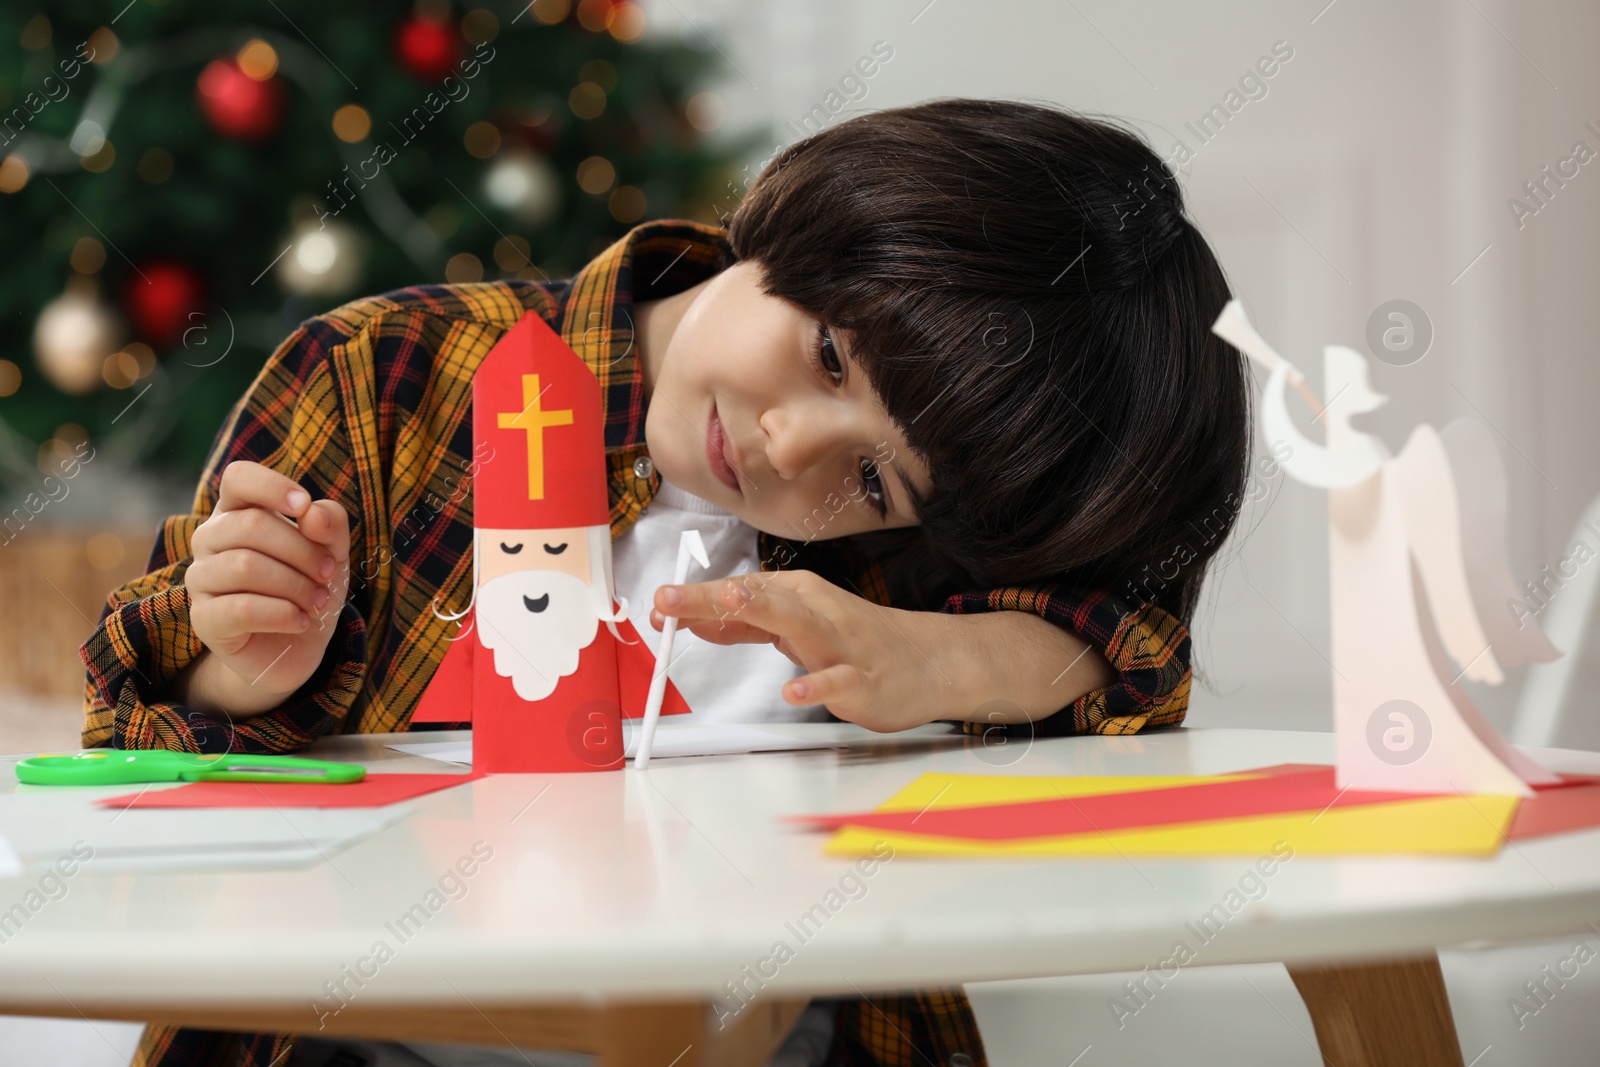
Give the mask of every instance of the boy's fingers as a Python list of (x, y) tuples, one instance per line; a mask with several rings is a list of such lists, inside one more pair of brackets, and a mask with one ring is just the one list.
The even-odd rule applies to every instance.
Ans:
[(746, 643), (765, 644), (772, 644), (776, 635), (772, 633), (745, 623), (732, 621), (722, 622), (697, 620), (692, 622), (683, 623), (680, 628), (693, 633), (698, 637), (710, 643), (721, 645), (730, 645)]
[(725, 627), (740, 623), (765, 631), (771, 635), (789, 639), (791, 643), (805, 637), (822, 638), (821, 617), (786, 582), (770, 580), (770, 576), (764, 583), (745, 581), (743, 577), (705, 584), (716, 586), (717, 613), (713, 617), (715, 622)]
[(852, 664), (840, 663), (792, 680), (783, 687), (782, 696), (788, 703), (797, 705), (826, 704), (839, 715), (839, 707), (847, 707), (858, 702), (865, 686), (865, 679), (860, 670)]
[(328, 601), (328, 590), (299, 571), (266, 554), (244, 547), (219, 553), (190, 567), (184, 579), (191, 592), (214, 596), (236, 593), (253, 593), (290, 600), (307, 612), (313, 612)]
[(664, 587), (657, 591), (656, 608), (661, 611), (670, 591), (679, 593), (679, 604), (666, 606), (665, 613), (679, 617), (681, 625), (709, 641), (720, 644), (785, 642), (789, 649), (807, 648), (820, 651), (833, 647), (831, 626), (794, 587), (794, 583), (772, 575), (741, 575), (726, 579), (689, 585)]
[(315, 542), (326, 547), (333, 557), (336, 563), (341, 565), (348, 562), (350, 539), (349, 515), (347, 511), (335, 501), (323, 499), (314, 502), (300, 521), (300, 532)]
[(209, 598), (192, 608), (211, 642), (221, 642), (255, 633), (279, 633), (296, 634), (304, 632), (311, 618), (291, 601), (250, 593), (237, 593)]
[(310, 495), (292, 479), (263, 465), (250, 461), (239, 460), (230, 463), (223, 470), (215, 512), (222, 512), (251, 507), (262, 507), (293, 517), (299, 517), (310, 502)]
[[(754, 642), (769, 643), (773, 641), (774, 635), (742, 622), (735, 621), (730, 615), (721, 620), (712, 620), (679, 618), (679, 632), (688, 631), (716, 644), (729, 644)], [(662, 631), (667, 617), (654, 607), (649, 614), (649, 624), (658, 631)]]
[(274, 512), (259, 506), (215, 514), (195, 532), (196, 552), (214, 555), (235, 549), (248, 549), (268, 555), (297, 570), (319, 584), (328, 582), (336, 571), (336, 562), (330, 548), (317, 544), (298, 528)]
[(741, 621), (777, 633), (789, 634), (797, 627), (804, 627), (814, 613), (795, 592), (784, 576), (768, 574), (743, 574), (713, 581), (661, 587), (657, 591), (653, 607), (664, 614), (678, 617), (685, 626), (692, 620)]
[(735, 584), (752, 592), (757, 591), (773, 579), (770, 575), (744, 574), (716, 580), (658, 587), (652, 605), (664, 614), (676, 616), (681, 620), (718, 618), (726, 616), (731, 609), (723, 603), (722, 596), (730, 585)]

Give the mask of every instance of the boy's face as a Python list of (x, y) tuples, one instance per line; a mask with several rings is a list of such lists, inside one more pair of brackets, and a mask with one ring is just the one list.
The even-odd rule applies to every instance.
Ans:
[(905, 486), (907, 478), (925, 494), (930, 488), (927, 471), (872, 391), (863, 369), (849, 358), (848, 338), (833, 332), (819, 342), (816, 318), (786, 301), (760, 292), (760, 264), (744, 260), (702, 283), (661, 351), (644, 353), (655, 375), (644, 427), (652, 461), (669, 482), (728, 510), (759, 530), (797, 540), (827, 539), (870, 530), (918, 524)]

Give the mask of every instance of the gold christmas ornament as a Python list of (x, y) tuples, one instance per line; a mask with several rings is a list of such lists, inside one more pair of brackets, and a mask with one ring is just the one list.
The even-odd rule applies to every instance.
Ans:
[(42, 373), (58, 388), (67, 393), (81, 394), (90, 392), (102, 383), (102, 371), (107, 357), (118, 348), (123, 332), (122, 320), (99, 298), (98, 287), (92, 278), (76, 278), (61, 295), (46, 305), (37, 319), (34, 334), (35, 359)]
[(328, 220), (323, 226), (303, 226), (293, 235), (291, 247), (278, 263), (277, 280), (286, 291), (300, 295), (338, 295), (352, 290), (361, 279), (362, 242), (359, 233), (350, 225)]
[(485, 195), (495, 206), (511, 212), (522, 222), (532, 225), (542, 224), (554, 217), (561, 201), (561, 181), (547, 160), (530, 152), (504, 152), (489, 169), (485, 181)]

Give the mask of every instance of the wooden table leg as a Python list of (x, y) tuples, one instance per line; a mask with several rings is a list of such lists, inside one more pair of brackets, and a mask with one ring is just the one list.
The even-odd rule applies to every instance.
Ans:
[(1287, 969), (1310, 1012), (1324, 1061), (1340, 1067), (1462, 1067), (1463, 1061), (1437, 955), (1394, 961), (1329, 965), (1289, 965)]
[(708, 1050), (705, 1035), (707, 1008), (704, 1003), (621, 1004), (605, 1007), (598, 1030), (598, 1067), (708, 1067)]
[(598, 1027), (599, 1067), (761, 1067), (790, 1032), (807, 1002), (806, 998), (757, 1000), (741, 1011), (735, 1023), (720, 1029), (711, 1019), (713, 1013), (705, 1002), (665, 1003), (621, 1003), (604, 1007)]

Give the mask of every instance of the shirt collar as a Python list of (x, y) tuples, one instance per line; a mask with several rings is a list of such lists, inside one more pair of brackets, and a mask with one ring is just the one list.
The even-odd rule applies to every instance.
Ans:
[(634, 304), (675, 294), (719, 273), (735, 261), (725, 230), (691, 220), (663, 219), (638, 224), (574, 275), (556, 321), (561, 338), (592, 368), (601, 385), (605, 416), (605, 444), (608, 454), (644, 446), (645, 397), (642, 366), (637, 357)]

